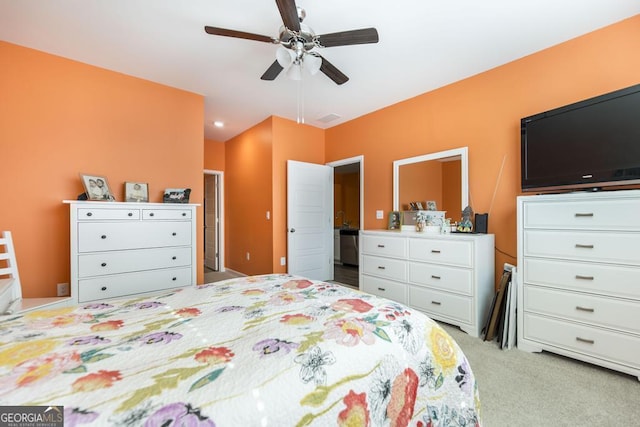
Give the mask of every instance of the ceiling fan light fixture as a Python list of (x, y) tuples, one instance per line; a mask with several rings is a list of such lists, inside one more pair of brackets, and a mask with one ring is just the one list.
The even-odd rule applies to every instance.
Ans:
[(292, 51), (280, 45), (276, 51), (276, 59), (280, 65), (284, 68), (290, 67), (295, 58), (295, 53)]
[(302, 78), (302, 65), (299, 63), (293, 63), (289, 68), (286, 73), (287, 77), (292, 80), (296, 81), (300, 81)]
[(307, 71), (313, 76), (313, 75), (317, 74), (321, 67), (322, 63), (322, 58), (312, 54), (306, 54), (303, 60), (304, 66)]

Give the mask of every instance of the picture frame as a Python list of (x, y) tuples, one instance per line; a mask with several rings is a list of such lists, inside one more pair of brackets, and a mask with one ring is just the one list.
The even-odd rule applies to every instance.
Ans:
[(426, 201), (426, 210), (431, 211), (437, 211), (437, 205), (436, 201)]
[(395, 230), (400, 231), (401, 229), (402, 223), (401, 218), (401, 212), (399, 211), (390, 211), (388, 217), (388, 229), (391, 230)]
[(136, 182), (125, 182), (125, 202), (149, 202), (149, 190), (148, 183)]
[(107, 178), (104, 176), (80, 173), (80, 177), (84, 187), (87, 200), (100, 201), (113, 201), (116, 199), (110, 189)]
[(168, 188), (164, 190), (163, 201), (165, 203), (185, 203), (183, 204), (189, 203), (189, 198), (191, 190), (190, 188)]

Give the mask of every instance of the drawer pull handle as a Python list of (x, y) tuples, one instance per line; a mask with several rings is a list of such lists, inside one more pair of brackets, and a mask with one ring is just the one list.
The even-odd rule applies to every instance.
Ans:
[(108, 264), (104, 262), (102, 263), (101, 264), (102, 267), (106, 267), (107, 265)]
[(151, 217), (153, 217), (155, 214), (153, 212), (148, 215)]
[(586, 339), (580, 337), (576, 337), (576, 341), (582, 342), (588, 344), (594, 344), (595, 342), (594, 340)]
[(594, 277), (592, 276), (588, 276), (576, 275), (575, 277), (576, 279), (585, 280), (594, 280)]
[(92, 212), (88, 212), (87, 214), (86, 212), (86, 216), (91, 217), (93, 215)]
[(578, 248), (593, 249), (594, 247), (594, 245), (592, 245), (576, 244), (575, 247)]
[(173, 277), (172, 280), (172, 281), (176, 281), (177, 279), (177, 277)]
[(108, 237), (105, 235), (101, 235), (101, 239), (105, 239)]
[(431, 253), (436, 253), (438, 254), (442, 252), (439, 250), (431, 250)]
[(436, 301), (432, 301), (430, 302), (434, 305), (436, 305), (440, 306), (441, 304), (441, 302)]
[(128, 214), (129, 217), (132, 217), (133, 215), (132, 211), (131, 213), (130, 211)]
[(576, 310), (587, 312), (593, 313), (595, 310), (596, 309), (583, 307), (579, 306), (576, 306)]
[(378, 287), (378, 290), (381, 291), (386, 291), (386, 289), (384, 288)]
[(177, 258), (178, 257), (174, 256), (173, 255), (172, 260), (176, 260)]
[(378, 270), (379, 269), (383, 270), (387, 268), (383, 266), (378, 266)]
[(442, 278), (439, 276), (432, 275), (431, 277), (434, 279), (440, 280)]
[(106, 286), (102, 286), (101, 289), (102, 291), (106, 291), (107, 289), (107, 287)]
[(381, 244), (378, 244), (377, 247), (380, 248), (385, 248), (385, 245)]
[(174, 232), (173, 231), (172, 236), (176, 236), (177, 234), (178, 233)]
[(592, 213), (575, 213), (575, 217), (592, 217), (595, 215)]
[(184, 212), (182, 214), (183, 217), (186, 217), (187, 214)]

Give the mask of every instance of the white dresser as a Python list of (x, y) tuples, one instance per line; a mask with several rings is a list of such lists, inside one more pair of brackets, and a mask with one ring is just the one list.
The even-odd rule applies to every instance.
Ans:
[(631, 374), (640, 377), (640, 190), (592, 192), (517, 197), (518, 230), (518, 348), (527, 351), (549, 351)]
[(494, 294), (494, 236), (490, 234), (435, 234), (406, 231), (367, 230), (361, 232), (360, 277), (360, 288), (366, 292), (391, 299), (420, 310), (435, 319), (458, 326), (472, 336), (479, 337)]
[(130, 203), (106, 202), (86, 202), (64, 201), (70, 204), (71, 282), (71, 295), (73, 300), (80, 303), (192, 285), (196, 285), (196, 217), (194, 204)]

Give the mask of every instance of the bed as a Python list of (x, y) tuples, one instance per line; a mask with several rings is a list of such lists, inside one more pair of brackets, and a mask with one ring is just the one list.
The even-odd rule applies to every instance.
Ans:
[(478, 388), (468, 361), (453, 339), (439, 325), (421, 313), (391, 301), (338, 285), (282, 274), (272, 274), (239, 278), (160, 293), (19, 315), (0, 316), (0, 406), (18, 405), (63, 406), (65, 425), (230, 426), (381, 425), (396, 426), (480, 426)]

